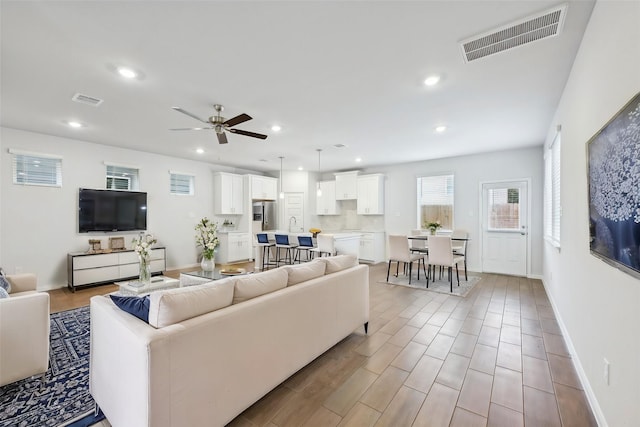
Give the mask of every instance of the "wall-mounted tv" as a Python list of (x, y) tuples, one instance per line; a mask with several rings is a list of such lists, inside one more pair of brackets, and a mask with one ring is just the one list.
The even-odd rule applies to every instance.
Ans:
[(587, 143), (588, 162), (590, 224), (590, 247), (591, 253), (623, 271), (640, 278), (640, 93), (638, 93)]
[(141, 192), (109, 190), (87, 189), (79, 188), (78, 208), (78, 229), (80, 233), (99, 232), (114, 232), (146, 230), (147, 222), (147, 193)]

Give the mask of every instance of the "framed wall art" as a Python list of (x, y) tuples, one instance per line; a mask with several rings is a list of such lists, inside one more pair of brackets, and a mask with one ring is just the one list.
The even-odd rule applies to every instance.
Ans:
[(587, 142), (590, 228), (590, 251), (595, 256), (635, 277), (640, 278), (640, 93), (638, 93), (599, 131)]

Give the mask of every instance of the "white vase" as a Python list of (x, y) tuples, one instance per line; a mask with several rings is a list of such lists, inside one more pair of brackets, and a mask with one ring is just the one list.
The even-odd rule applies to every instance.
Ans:
[(201, 269), (204, 271), (214, 271), (215, 267), (215, 258), (207, 259), (203, 257), (201, 263)]

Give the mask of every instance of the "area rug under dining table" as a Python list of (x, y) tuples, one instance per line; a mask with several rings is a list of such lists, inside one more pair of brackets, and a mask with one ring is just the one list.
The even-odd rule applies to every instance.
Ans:
[(457, 284), (455, 269), (453, 272), (453, 292), (451, 292), (448, 276), (445, 269), (441, 277), (437, 271), (435, 275), (435, 280), (430, 279), (428, 289), (425, 276), (421, 273), (419, 281), (414, 270), (411, 280), (411, 284), (409, 284), (409, 277), (400, 272), (396, 278), (395, 274), (395, 267), (392, 265), (392, 271), (387, 282), (385, 275), (379, 282), (391, 285), (396, 285), (440, 293), (464, 297), (470, 292), (481, 279), (481, 277), (469, 274), (467, 280), (465, 280), (464, 272), (460, 272), (460, 285)]
[(90, 308), (87, 306), (50, 315), (51, 326), (50, 339), (50, 361), (44, 385), (39, 378), (26, 379), (0, 387), (0, 427), (31, 426), (59, 427), (64, 426), (75, 427), (91, 425), (103, 419), (104, 415), (94, 413), (94, 401), (89, 392), (90, 312)]

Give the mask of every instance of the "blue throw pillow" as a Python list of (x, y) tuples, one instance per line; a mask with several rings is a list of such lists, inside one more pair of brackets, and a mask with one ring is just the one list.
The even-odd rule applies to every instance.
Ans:
[(128, 313), (131, 314), (147, 323), (148, 323), (150, 304), (150, 299), (148, 295), (143, 297), (133, 296), (124, 296), (110, 295), (111, 299), (119, 308)]
[(0, 288), (4, 290), (8, 293), (11, 292), (11, 285), (4, 275), (0, 275)]
[(7, 298), (9, 298), (9, 295), (7, 291), (2, 287), (0, 287), (0, 299)]

